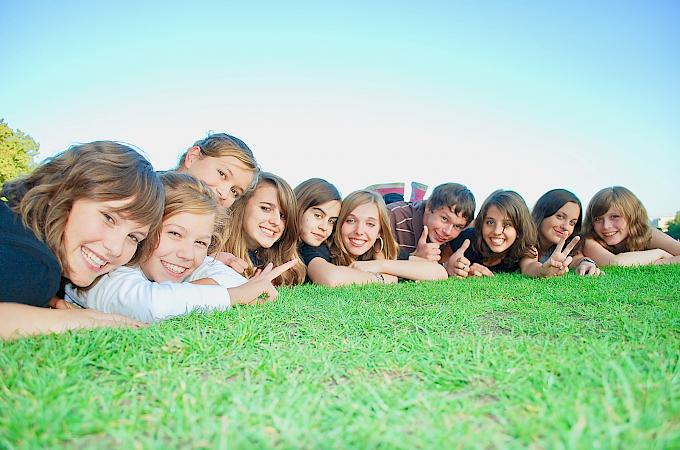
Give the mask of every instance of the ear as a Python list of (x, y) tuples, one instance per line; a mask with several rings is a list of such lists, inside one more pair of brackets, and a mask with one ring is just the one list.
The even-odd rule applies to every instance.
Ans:
[(189, 169), (193, 164), (197, 160), (201, 159), (201, 149), (197, 146), (192, 146), (187, 152), (184, 159), (183, 164), (186, 169)]

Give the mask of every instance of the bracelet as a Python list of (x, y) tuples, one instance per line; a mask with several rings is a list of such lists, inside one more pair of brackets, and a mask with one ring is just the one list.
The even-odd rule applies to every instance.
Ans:
[(587, 257), (584, 257), (580, 259), (576, 265), (577, 266), (583, 263), (583, 262), (587, 262), (593, 264), (596, 268), (597, 266), (596, 262), (592, 259)]
[(373, 274), (380, 283), (385, 283), (385, 280), (383, 274), (379, 272), (372, 272)]

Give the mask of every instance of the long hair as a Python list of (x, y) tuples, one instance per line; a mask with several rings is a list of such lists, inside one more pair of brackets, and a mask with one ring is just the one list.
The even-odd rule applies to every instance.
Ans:
[[(522, 257), (536, 257), (537, 234), (535, 225), (525, 201), (518, 193), (508, 190), (496, 190), (483, 203), (481, 209), (474, 222), (476, 238), (473, 244), (485, 261), (499, 257), (507, 264), (516, 265)], [(499, 254), (492, 251), (483, 239), (483, 224), (487, 213), (491, 206), (495, 206), (503, 215), (509, 218), (516, 231), (517, 236), (515, 241), (510, 248)]]
[(165, 205), (163, 217), (163, 222), (176, 214), (185, 213), (214, 216), (212, 238), (207, 253), (212, 253), (222, 246), (223, 238), (227, 231), (228, 210), (220, 205), (213, 191), (203, 182), (188, 174), (170, 171), (159, 175), (165, 189)]
[[(260, 170), (259, 166), (251, 149), (243, 141), (238, 138), (225, 133), (215, 133), (195, 142), (192, 147), (198, 147), (200, 150), (200, 155), (201, 159), (207, 157), (217, 158), (227, 156), (231, 156), (235, 158), (245, 165), (248, 169), (252, 170), (255, 175), (251, 184), (246, 190), (251, 190), (255, 185)], [(189, 149), (183, 153), (175, 170), (181, 171)]]
[[(584, 233), (587, 238), (591, 238), (614, 254), (623, 251), (639, 251), (648, 249), (652, 234), (647, 212), (641, 201), (627, 188), (620, 186), (614, 186), (605, 188), (596, 193), (590, 201), (586, 210), (584, 221)], [(624, 242), (625, 248), (618, 250), (606, 244), (594, 230), (593, 221), (597, 218), (604, 215), (612, 207), (616, 207), (627, 222), (629, 236)]]
[[(582, 226), (582, 206), (580, 201), (576, 195), (569, 191), (564, 189), (554, 189), (547, 192), (538, 199), (532, 211), (532, 219), (536, 227), (538, 237), (540, 234), (540, 228), (543, 220), (556, 214), (562, 206), (570, 202), (577, 204), (579, 209), (579, 214), (572, 233), (565, 241), (565, 247), (576, 236), (580, 234)], [(546, 254), (550, 249), (540, 247), (541, 242), (540, 237), (537, 240), (537, 245), (539, 250), (539, 254)]]
[[(237, 226), (233, 226), (223, 246), (223, 251), (231, 253), (247, 262), (248, 266), (245, 272), (246, 277), (251, 277), (256, 269), (248, 251), (245, 231), (243, 227), (247, 205), (259, 187), (266, 184), (273, 186), (277, 192), (281, 211), (285, 218), (285, 226), (282, 236), (268, 249), (263, 248), (257, 249), (258, 256), (263, 261), (278, 266), (294, 258), (301, 260), (297, 249), (298, 239), (298, 231), (297, 208), (295, 196), (289, 184), (280, 177), (268, 172), (260, 172), (255, 189), (245, 194), (232, 205), (232, 222)], [(304, 264), (300, 262), (276, 279), (275, 284), (288, 286), (303, 283), (306, 273)]]
[(163, 187), (150, 162), (129, 146), (111, 141), (98, 141), (90, 143), (75, 145), (47, 160), (27, 176), (3, 184), (2, 195), (8, 199), (8, 204), (22, 219), (24, 225), (49, 247), (56, 256), (64, 274), (68, 271), (63, 246), (64, 231), (73, 203), (78, 200), (109, 201), (131, 199), (126, 205), (115, 211), (142, 225), (150, 225), (148, 236), (139, 245), (130, 263), (134, 263), (149, 256), (157, 246), (161, 227), (164, 201)]
[(386, 259), (395, 260), (399, 253), (399, 247), (394, 237), (390, 223), (389, 213), (382, 197), (379, 193), (371, 190), (358, 190), (350, 194), (343, 200), (337, 223), (337, 228), (330, 243), (330, 251), (334, 264), (342, 266), (347, 266), (356, 260), (374, 260), (379, 252), (374, 249), (375, 245), (364, 254), (356, 257), (349, 253), (342, 240), (342, 225), (350, 214), (358, 207), (367, 204), (372, 203), (376, 205), (378, 210), (378, 219), (380, 228), (379, 235), (383, 240), (383, 253)]
[(297, 216), (298, 224), (300, 224), (304, 213), (310, 208), (332, 201), (341, 201), (341, 195), (337, 188), (326, 180), (319, 178), (311, 178), (299, 184), (294, 190), (297, 202)]

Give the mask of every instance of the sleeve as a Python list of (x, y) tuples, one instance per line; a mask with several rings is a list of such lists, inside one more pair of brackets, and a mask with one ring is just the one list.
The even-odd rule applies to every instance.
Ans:
[(200, 266), (193, 272), (188, 281), (192, 281), (207, 278), (212, 279), (224, 288), (229, 288), (239, 286), (247, 282), (247, 279), (231, 268), (209, 256), (208, 256)]
[(18, 303), (41, 307), (45, 307), (59, 289), (61, 280), (61, 268), (56, 257), (44, 243), (36, 238), (32, 232), (24, 227), (19, 218), (4, 203), (0, 201), (0, 233), (2, 237), (0, 243), (0, 301)]
[(185, 314), (195, 309), (214, 310), (227, 310), (231, 305), (228, 290), (221, 286), (194, 285), (190, 283), (152, 282), (145, 278), (142, 272), (137, 269), (129, 267), (122, 267), (102, 277), (92, 288), (85, 290), (75, 290), (72, 285), (67, 285), (66, 294), (69, 300), (86, 307), (96, 309), (104, 312), (120, 314), (146, 323), (158, 321)]
[(397, 257), (397, 260), (408, 260), (411, 254), (401, 248)]
[(315, 258), (319, 257), (323, 259), (328, 262), (332, 262), (330, 252), (328, 248), (325, 244), (315, 247), (304, 243), (300, 246), (299, 251), (300, 255), (303, 261), (306, 266)]

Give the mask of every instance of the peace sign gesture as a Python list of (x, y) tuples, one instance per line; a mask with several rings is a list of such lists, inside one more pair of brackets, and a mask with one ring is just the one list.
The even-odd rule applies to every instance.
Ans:
[(283, 273), (293, 267), (301, 261), (294, 259), (274, 268), (272, 263), (270, 263), (244, 284), (240, 286), (228, 289), (230, 296), (232, 305), (237, 304), (261, 304), (270, 301), (277, 300), (278, 292), (271, 282)]
[(423, 227), (423, 231), (417, 243), (416, 250), (412, 254), (412, 255), (428, 260), (437, 262), (439, 261), (441, 252), (439, 244), (435, 243), (428, 243), (427, 240), (429, 233), (428, 228), (425, 224)]
[(572, 261), (572, 256), (569, 255), (581, 238), (576, 235), (566, 247), (564, 247), (565, 242), (565, 238), (563, 238), (559, 241), (549, 259), (541, 266), (541, 275), (546, 277), (563, 275), (569, 271), (569, 265)]

